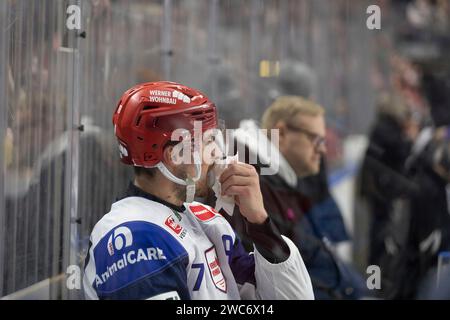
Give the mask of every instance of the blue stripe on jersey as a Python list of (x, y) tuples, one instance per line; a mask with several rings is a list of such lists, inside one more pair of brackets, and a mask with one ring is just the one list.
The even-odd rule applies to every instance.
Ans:
[(161, 271), (140, 279), (129, 285), (114, 292), (100, 295), (98, 299), (113, 300), (130, 300), (147, 299), (160, 294), (173, 291), (177, 291), (177, 292), (181, 300), (189, 300), (191, 299), (188, 287), (187, 286), (187, 279), (186, 266), (188, 257), (185, 257), (185, 259), (173, 264)]
[[(93, 285), (99, 297), (107, 298), (108, 296), (113, 295), (118, 298), (114, 293), (131, 285), (136, 286), (142, 281), (143, 287), (148, 289), (150, 283), (158, 283), (170, 280), (172, 290), (186, 290), (187, 277), (185, 268), (188, 262), (188, 253), (177, 240), (164, 229), (154, 224), (143, 221), (133, 221), (121, 224), (109, 232), (99, 241), (94, 250), (96, 273)], [(165, 288), (160, 288), (164, 290), (152, 290), (148, 292), (141, 292), (138, 296), (147, 298), (152, 295), (164, 292)], [(175, 282), (167, 278), (173, 276), (175, 271), (181, 273)], [(130, 297), (137, 298), (130, 293), (126, 293), (124, 299)], [(179, 292), (180, 296), (190, 293)]]
[(255, 262), (253, 253), (250, 255), (244, 248), (237, 237), (235, 243), (231, 251), (231, 255), (229, 257), (229, 264), (236, 281), (239, 284), (243, 284), (246, 282), (256, 285), (255, 274)]

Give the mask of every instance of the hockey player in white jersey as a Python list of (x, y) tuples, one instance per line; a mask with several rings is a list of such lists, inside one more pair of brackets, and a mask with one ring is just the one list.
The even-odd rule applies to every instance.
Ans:
[[(232, 228), (220, 214), (206, 205), (193, 201), (194, 196), (204, 196), (207, 190), (207, 177), (214, 165), (204, 159), (208, 143), (214, 143), (211, 135), (199, 148), (193, 147), (191, 154), (186, 154), (186, 148), (177, 153), (176, 148), (199, 133), (194, 131), (195, 122), (201, 121), (201, 134), (218, 127), (216, 107), (207, 97), (197, 90), (172, 82), (154, 82), (137, 85), (125, 92), (119, 102), (113, 117), (114, 130), (118, 141), (122, 162), (134, 166), (136, 175), (125, 196), (113, 204), (110, 211), (95, 226), (91, 235), (83, 282), (86, 299), (314, 299), (310, 278), (297, 248), (290, 240), (282, 236), (271, 221), (263, 205), (258, 176), (254, 168), (248, 164), (236, 163), (229, 165), (220, 176), (221, 187), (223, 194), (234, 198), (245, 220), (247, 233), (255, 244), (254, 253), (248, 254), (243, 248)], [(179, 129), (183, 133), (177, 141), (173, 141), (173, 133)], [(194, 162), (179, 161), (181, 156)], [(210, 153), (210, 161), (215, 155)]]

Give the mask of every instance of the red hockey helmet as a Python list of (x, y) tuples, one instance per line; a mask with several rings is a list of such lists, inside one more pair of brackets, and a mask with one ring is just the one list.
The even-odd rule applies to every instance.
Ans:
[(206, 96), (199, 91), (174, 82), (160, 81), (139, 84), (126, 91), (121, 98), (115, 111), (113, 117), (114, 130), (119, 142), (121, 160), (126, 164), (145, 167), (153, 167), (162, 160), (163, 149), (166, 143), (170, 141), (172, 132), (177, 129), (186, 129), (193, 133), (194, 121), (202, 121), (202, 131), (217, 128), (218, 123), (216, 107)]

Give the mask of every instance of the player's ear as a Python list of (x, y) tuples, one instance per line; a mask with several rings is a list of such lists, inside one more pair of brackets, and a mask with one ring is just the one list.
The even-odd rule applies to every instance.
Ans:
[(162, 160), (165, 165), (170, 168), (180, 165), (183, 161), (183, 144), (181, 143), (176, 144), (178, 145), (169, 145), (164, 148)]
[(286, 124), (284, 121), (278, 121), (274, 126), (273, 130), (274, 129), (278, 130), (279, 136), (279, 146), (280, 146), (284, 145), (286, 138), (287, 129)]
[(174, 164), (174, 160), (172, 155), (173, 153), (173, 146), (171, 145), (167, 145), (163, 150), (162, 160), (165, 165), (169, 167), (172, 167)]

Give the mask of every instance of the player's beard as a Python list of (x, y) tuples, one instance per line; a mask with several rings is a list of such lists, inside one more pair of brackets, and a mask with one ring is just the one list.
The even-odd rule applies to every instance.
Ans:
[[(186, 200), (186, 186), (175, 183), (175, 188), (174, 192), (177, 199), (183, 202), (187, 201)], [(181, 179), (185, 181), (187, 177), (186, 169), (182, 167), (184, 167), (184, 165), (180, 165), (182, 166), (178, 167), (175, 173), (176, 176)]]
[[(196, 188), (195, 197), (205, 197), (208, 195), (207, 174), (201, 176), (199, 180), (196, 183)], [(175, 184), (175, 194), (178, 200), (180, 200), (184, 202), (186, 201), (186, 186), (184, 185)], [(184, 165), (182, 165), (177, 168), (176, 176), (184, 180), (188, 177), (187, 172), (187, 167)], [(208, 172), (212, 169), (212, 165), (208, 168)]]

